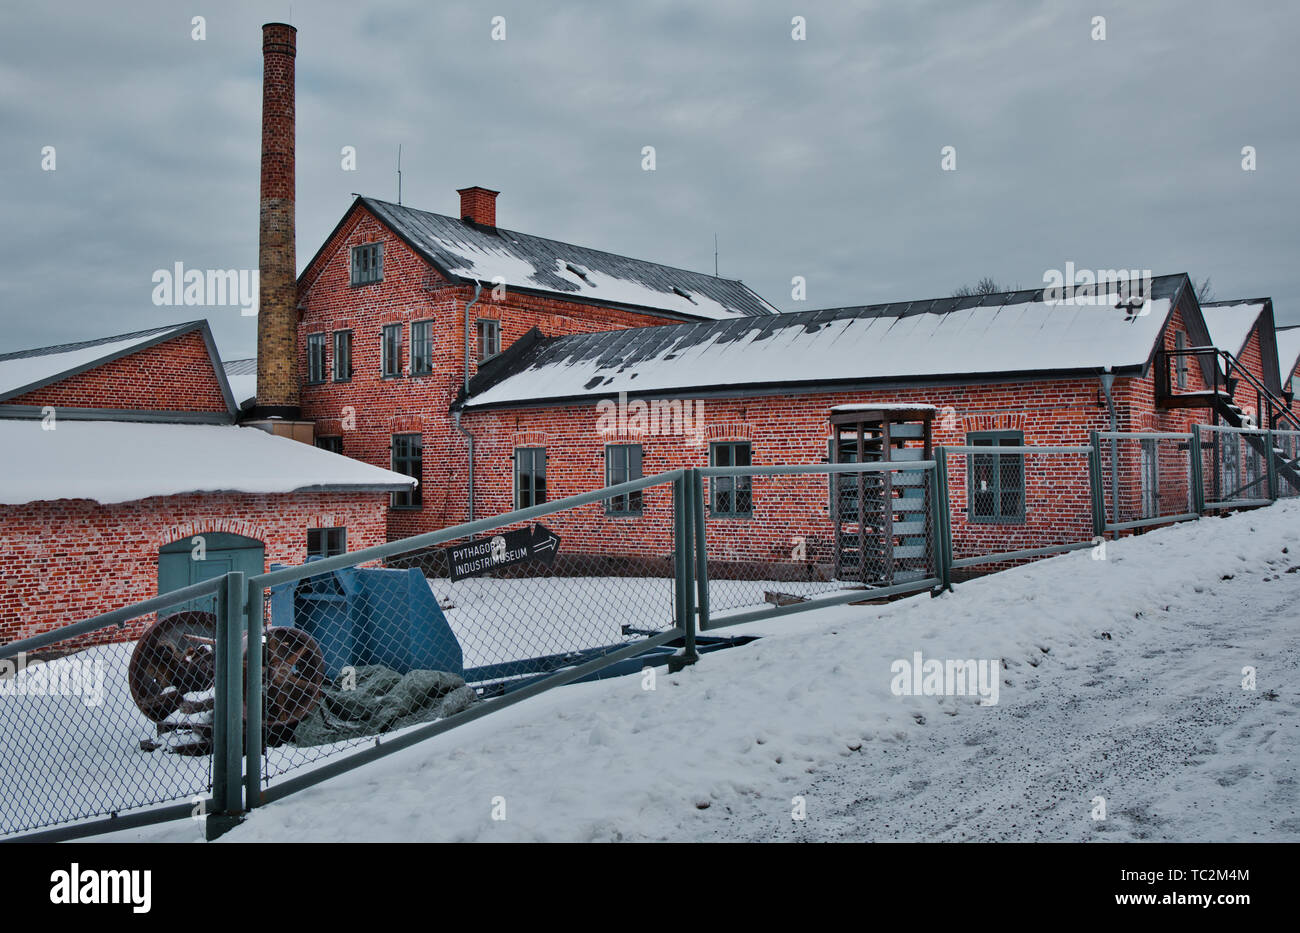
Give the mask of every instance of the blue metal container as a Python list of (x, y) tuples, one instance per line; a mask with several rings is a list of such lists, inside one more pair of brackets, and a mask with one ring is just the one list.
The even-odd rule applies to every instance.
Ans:
[(334, 680), (346, 666), (381, 664), (403, 674), (419, 669), (444, 671), (463, 676), (463, 652), (424, 576), (416, 569), (347, 568), (271, 587), (272, 625), (297, 627), (316, 639), (324, 656), (327, 676)]

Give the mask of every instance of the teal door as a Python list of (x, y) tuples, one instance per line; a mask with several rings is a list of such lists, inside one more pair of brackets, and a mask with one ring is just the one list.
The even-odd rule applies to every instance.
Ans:
[[(264, 544), (259, 540), (229, 533), (207, 533), (172, 542), (160, 549), (158, 565), (158, 591), (159, 595), (235, 571), (241, 571), (249, 576), (262, 573), (264, 569)], [(160, 615), (167, 615), (186, 610), (215, 611), (215, 596), (209, 596), (164, 610)], [(201, 549), (196, 538), (202, 538)]]

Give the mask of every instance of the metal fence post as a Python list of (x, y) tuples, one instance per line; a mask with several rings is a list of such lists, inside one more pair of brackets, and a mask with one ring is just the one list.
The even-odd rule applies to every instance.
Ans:
[(1193, 498), (1192, 509), (1199, 517), (1205, 514), (1205, 500), (1203, 466), (1203, 453), (1200, 424), (1192, 424), (1191, 429), (1191, 434), (1189, 454), (1191, 468), (1192, 492)]
[(1278, 497), (1278, 478), (1275, 461), (1275, 452), (1276, 444), (1275, 435), (1270, 424), (1270, 428), (1265, 435), (1266, 447), (1267, 485), (1267, 495), (1270, 500), (1276, 501)]
[(264, 741), (264, 729), (262, 721), (263, 629), (263, 587), (250, 581), (247, 587), (246, 618), (247, 646), (244, 659), (246, 667), (244, 690), (245, 783), (244, 787), (245, 807), (250, 810), (261, 803), (262, 758)]
[(213, 723), (213, 752), (212, 759), (214, 812), (207, 815), (205, 830), (206, 839), (215, 839), (242, 821), (243, 801), (243, 707), (242, 654), (245, 584), (245, 574), (235, 571), (224, 575), (222, 588), (217, 592), (216, 639)]
[(952, 545), (948, 493), (946, 449), (941, 446), (936, 446), (933, 453), (935, 463), (931, 477), (932, 513), (932, 550), (934, 555), (935, 571), (940, 580), (939, 590), (952, 590)]
[(1105, 514), (1104, 489), (1102, 476), (1099, 432), (1093, 429), (1090, 433), (1089, 473), (1093, 531), (1094, 538), (1104, 537), (1105, 527)]
[(677, 626), (684, 631), (683, 649), (669, 660), (669, 671), (674, 672), (698, 661), (695, 640), (694, 595), (694, 565), (693, 544), (695, 525), (692, 515), (692, 505), (694, 498), (695, 470), (688, 467), (674, 483), (674, 559)]
[(704, 492), (704, 479), (698, 470), (691, 469), (694, 479), (693, 487), (694, 545), (696, 565), (695, 569), (697, 620), (696, 630), (707, 630), (709, 626), (709, 591), (708, 558), (706, 534), (706, 518)]

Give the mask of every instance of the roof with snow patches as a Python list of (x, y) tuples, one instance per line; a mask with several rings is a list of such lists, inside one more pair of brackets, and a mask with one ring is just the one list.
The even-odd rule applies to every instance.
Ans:
[(362, 205), (447, 278), (459, 282), (479, 282), (489, 286), (498, 275), (509, 288), (552, 295), (569, 300), (649, 310), (694, 319), (716, 319), (777, 314), (777, 310), (738, 280), (721, 278), (496, 227), (482, 226), (468, 221), (361, 196), (352, 206)]
[(48, 431), (36, 420), (0, 419), (0, 504), (10, 505), (61, 499), (89, 499), (101, 503), (117, 503), (155, 496), (216, 492), (277, 493), (323, 491), (390, 491), (411, 488), (412, 478), (248, 426), (108, 421), (60, 421), (56, 430)]
[[(1186, 297), (1195, 306), (1186, 274), (1154, 277), (1149, 300), (1138, 314), (1116, 307), (1116, 296), (1106, 296), (1095, 303), (1045, 301), (1042, 290), (829, 309), (704, 323), (669, 325), (520, 341), (482, 369), (471, 385), (465, 408), (516, 406), (541, 401), (577, 400), (617, 394), (730, 393), (741, 388), (867, 385), (1044, 374), (1141, 373), (1151, 359), (1171, 309)], [(1194, 313), (1188, 327), (1202, 328)]]
[(0, 354), (0, 401), (29, 392), (195, 329), (206, 326), (202, 320), (96, 339)]
[(1300, 360), (1300, 324), (1276, 329), (1276, 341), (1278, 352), (1280, 375), (1283, 386), (1286, 386)]
[(1266, 310), (1270, 299), (1263, 299), (1202, 302), (1200, 306), (1214, 346), (1236, 355), (1240, 354), (1261, 314)]

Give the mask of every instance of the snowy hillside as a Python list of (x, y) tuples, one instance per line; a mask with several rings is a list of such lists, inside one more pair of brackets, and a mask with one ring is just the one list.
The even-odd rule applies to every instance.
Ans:
[[(653, 691), (637, 676), (562, 688), (260, 810), (227, 840), (580, 840), (827, 839), (1300, 840), (1297, 758), (1300, 719), (1300, 502), (1226, 518), (1209, 518), (1108, 545), (1103, 559), (1085, 550), (965, 584), (936, 600), (922, 595), (886, 606), (846, 607), (737, 628), (767, 636), (751, 645), (714, 654), (679, 675), (659, 674)], [(931, 659), (1005, 659), (997, 705), (979, 705), (976, 697), (895, 696), (890, 665), (917, 652)], [(197, 824), (172, 824), (114, 838), (197, 839)], [(1257, 669), (1257, 689), (1243, 690), (1243, 667)], [(790, 818), (796, 796), (804, 797), (807, 819)], [(494, 798), (505, 798), (505, 820), (493, 820)], [(1097, 797), (1105, 797), (1106, 819), (1093, 819)]]

